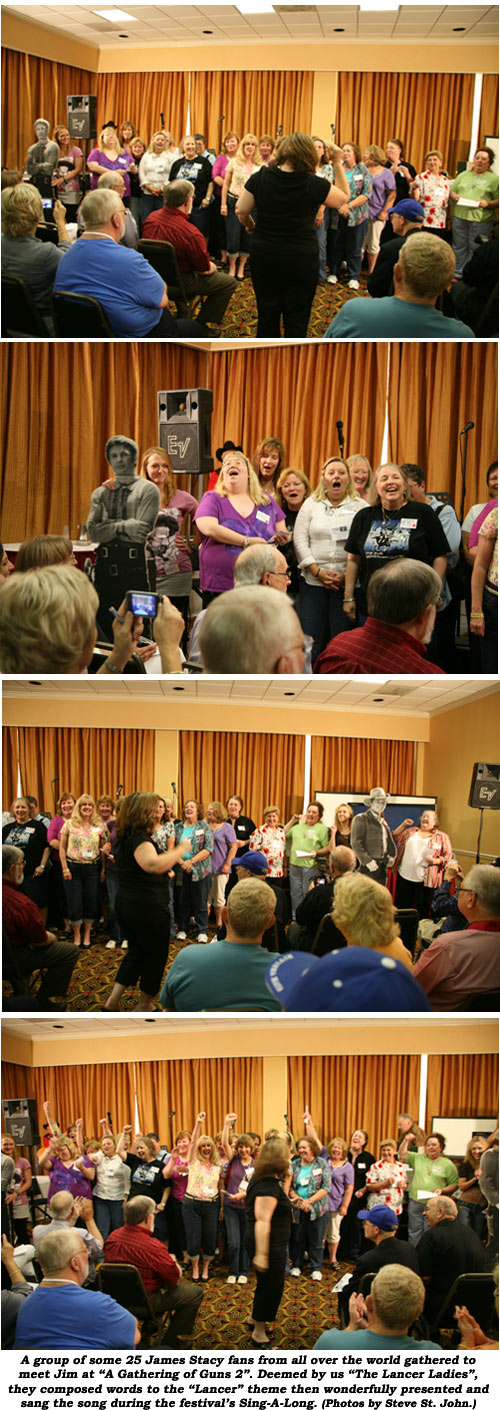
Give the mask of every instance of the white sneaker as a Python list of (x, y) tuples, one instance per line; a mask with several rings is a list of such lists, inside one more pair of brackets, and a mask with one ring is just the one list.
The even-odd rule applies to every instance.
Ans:
[(327, 278), (326, 282), (332, 285), (336, 285), (338, 281), (338, 277), (335, 275), (329, 274)]
[(183, 941), (187, 938), (186, 933), (187, 932), (181, 931), (177, 931), (176, 938), (174, 939)]
[(291, 1276), (298, 1277), (302, 1274), (300, 1268), (296, 1267), (292, 1267), (291, 1272)]
[(314, 1271), (311, 1276), (313, 1281), (321, 1281), (322, 1279), (322, 1272), (320, 1271)]
[(351, 279), (348, 283), (348, 288), (354, 290), (358, 290), (359, 288), (359, 281), (356, 279)]
[(236, 1276), (232, 1275), (229, 1275), (225, 1281), (229, 1284), (236, 1284)]
[(125, 940), (123, 940), (121, 946), (122, 950), (128, 950), (128, 942), (125, 938)]
[(111, 939), (107, 942), (107, 943), (105, 947), (107, 949), (112, 950), (116, 948), (116, 944), (115, 940)]
[(239, 1275), (237, 1281), (239, 1285), (245, 1285), (248, 1283), (248, 1279), (246, 1275)]
[(197, 937), (198, 943), (202, 943), (203, 944), (208, 943), (208, 935), (205, 933), (200, 933)]

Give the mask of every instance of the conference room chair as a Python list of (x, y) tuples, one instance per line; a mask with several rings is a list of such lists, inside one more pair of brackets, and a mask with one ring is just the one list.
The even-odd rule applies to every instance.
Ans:
[(97, 1276), (99, 1290), (111, 1297), (135, 1316), (141, 1325), (141, 1344), (158, 1334), (164, 1324), (165, 1314), (155, 1312), (138, 1269), (132, 1264), (106, 1262), (98, 1265)]
[(96, 298), (67, 291), (56, 291), (52, 294), (51, 301), (56, 335), (63, 337), (98, 337), (113, 338), (113, 331), (102, 305)]
[(145, 239), (140, 239), (138, 243), (138, 252), (143, 255), (164, 280), (166, 285), (169, 299), (175, 302), (178, 316), (183, 317), (196, 317), (194, 309), (199, 310), (203, 303), (203, 299), (200, 294), (189, 296), (186, 291), (182, 274), (179, 268), (175, 247), (168, 241)]
[(58, 244), (58, 233), (56, 225), (52, 222), (46, 222), (38, 225), (35, 232), (36, 238), (40, 240), (43, 243), (49, 243)]
[(1, 282), (2, 307), (1, 328), (1, 337), (16, 336), (32, 337), (34, 335), (47, 338), (47, 329), (43, 319), (34, 302), (28, 286), (23, 279), (16, 276), (2, 275)]
[(460, 1011), (477, 1012), (497, 1012), (500, 1007), (500, 990), (496, 989), (487, 993), (475, 994), (470, 996), (460, 1007)]
[(431, 1340), (437, 1340), (440, 1328), (455, 1328), (454, 1312), (455, 1306), (465, 1306), (483, 1329), (487, 1335), (496, 1317), (493, 1298), (494, 1292), (494, 1282), (492, 1272), (462, 1274), (455, 1280), (434, 1319), (429, 1325), (429, 1331), (424, 1334)]
[[(87, 669), (89, 674), (97, 674), (100, 668), (104, 663), (106, 658), (110, 653), (110, 645), (97, 642), (93, 654), (91, 661)], [(122, 674), (127, 674), (142, 675), (147, 674), (146, 669), (140, 657), (134, 656), (123, 668)]]
[(406, 909), (397, 909), (395, 918), (400, 928), (401, 938), (405, 947), (410, 953), (413, 959), (415, 956), (415, 951), (418, 933), (419, 919), (418, 912), (412, 908)]

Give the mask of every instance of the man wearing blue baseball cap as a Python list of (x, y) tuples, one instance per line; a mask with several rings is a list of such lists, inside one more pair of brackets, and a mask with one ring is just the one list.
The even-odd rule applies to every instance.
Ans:
[(408, 197), (400, 201), (389, 210), (388, 214), (393, 236), (381, 247), (375, 267), (367, 282), (368, 291), (374, 299), (394, 294), (393, 272), (394, 266), (398, 259), (400, 249), (409, 235), (416, 230), (422, 230), (425, 216), (424, 207), (416, 200)]
[(350, 946), (346, 949), (333, 952), (321, 958), (305, 952), (288, 952), (281, 955), (269, 965), (266, 977), (267, 986), (286, 1012), (404, 1012), (430, 1012), (429, 1004), (422, 1005), (420, 988), (407, 968), (393, 957), (362, 946)]
[(345, 1320), (348, 1320), (349, 1301), (353, 1292), (358, 1293), (363, 1277), (367, 1274), (375, 1275), (381, 1267), (388, 1263), (399, 1263), (411, 1268), (418, 1274), (419, 1270), (418, 1256), (414, 1247), (397, 1237), (399, 1225), (398, 1216), (392, 1208), (385, 1204), (358, 1211), (357, 1217), (362, 1223), (365, 1236), (372, 1246), (360, 1256), (349, 1281), (339, 1294), (339, 1306), (343, 1309)]

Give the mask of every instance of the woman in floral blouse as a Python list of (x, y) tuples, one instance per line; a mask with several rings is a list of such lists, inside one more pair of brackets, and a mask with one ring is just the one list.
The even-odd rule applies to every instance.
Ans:
[(443, 154), (437, 150), (432, 150), (426, 154), (424, 159), (425, 167), (424, 171), (418, 175), (412, 183), (410, 189), (412, 196), (423, 205), (425, 213), (423, 228), (442, 232), (446, 230), (447, 212), (450, 196), (450, 181), (443, 171)]
[(203, 815), (202, 803), (191, 799), (184, 804), (184, 821), (175, 823), (175, 837), (177, 845), (188, 841), (190, 850), (186, 851), (176, 871), (176, 914), (178, 927), (177, 940), (185, 940), (190, 916), (194, 917), (198, 943), (208, 943), (208, 900), (212, 879), (212, 854), (214, 847), (214, 836)]
[(194, 1282), (200, 1281), (199, 1261), (202, 1256), (201, 1282), (208, 1282), (210, 1262), (215, 1253), (217, 1236), (219, 1203), (219, 1184), (221, 1168), (213, 1138), (201, 1136), (201, 1126), (206, 1118), (206, 1112), (199, 1112), (190, 1144), (187, 1159), (189, 1172), (186, 1192), (182, 1207), (188, 1255), (192, 1262), (192, 1278)]
[(72, 925), (75, 945), (80, 947), (82, 922), (84, 927), (83, 946), (89, 947), (92, 924), (99, 914), (99, 896), (100, 858), (103, 847), (109, 840), (106, 826), (99, 818), (94, 799), (85, 793), (78, 798), (70, 819), (65, 823), (60, 836), (60, 847), (59, 851), (68, 910), (68, 915)]
[(269, 868), (268, 875), (275, 885), (281, 886), (284, 873), (284, 865), (286, 842), (286, 831), (290, 824), (285, 827), (280, 825), (279, 820), (280, 815), (279, 810), (274, 803), (266, 807), (263, 812), (263, 822), (260, 828), (256, 829), (250, 838), (250, 850), (255, 850), (263, 853), (268, 858)]
[(380, 1159), (373, 1164), (367, 1172), (366, 1183), (366, 1190), (368, 1194), (367, 1208), (371, 1208), (376, 1205), (385, 1204), (391, 1207), (398, 1216), (402, 1214), (403, 1204), (403, 1197), (408, 1183), (403, 1164), (396, 1159), (397, 1149), (397, 1143), (391, 1139), (383, 1139), (380, 1144)]

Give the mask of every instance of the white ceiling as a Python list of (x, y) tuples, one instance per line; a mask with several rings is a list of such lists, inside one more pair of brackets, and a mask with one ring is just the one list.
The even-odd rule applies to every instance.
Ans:
[(79, 676), (74, 678), (43, 679), (33, 683), (25, 679), (3, 680), (3, 699), (79, 700), (100, 699), (108, 701), (138, 700), (159, 703), (201, 703), (264, 704), (268, 707), (306, 708), (312, 711), (332, 707), (356, 714), (365, 712), (414, 716), (433, 716), (491, 694), (500, 695), (499, 680), (423, 677), (413, 680), (405, 677), (382, 681), (367, 677), (348, 679), (333, 677), (264, 677), (231, 679), (227, 677), (139, 678), (128, 677), (120, 680)]
[[(498, 36), (498, 10), (496, 5), (470, 4), (466, 6), (405, 4), (395, 11), (383, 8), (363, 10), (357, 5), (303, 4), (294, 0), (275, 5), (272, 13), (243, 15), (237, 6), (225, 0), (216, 5), (132, 5), (110, 6), (97, 4), (21, 4), (4, 6), (5, 13), (19, 15), (74, 39), (97, 46), (104, 51), (110, 48), (155, 48), (164, 44), (181, 46), (195, 43), (219, 47), (226, 44), (277, 42), (287, 44), (326, 40), (336, 44), (362, 40), (381, 40), (385, 43), (429, 41), (462, 44), (495, 41)], [(96, 15), (97, 8), (123, 9), (135, 22), (111, 22)]]
[[(152, 1018), (134, 1014), (116, 1014), (107, 1016), (102, 1014), (63, 1014), (44, 1018), (4, 1016), (1, 1023), (3, 1037), (13, 1037), (31, 1041), (46, 1039), (57, 1040), (100, 1038), (151, 1034), (154, 1029), (178, 1036), (195, 1032), (216, 1033), (231, 1030), (259, 1030), (268, 1032), (270, 1022), (278, 1024), (280, 1032), (313, 1024), (317, 1028), (320, 1017), (316, 1015), (257, 1015), (232, 1013), (227, 1015), (199, 1014), (190, 1016), (173, 1014), (157, 1014)], [(491, 1018), (460, 1015), (461, 1024), (464, 1028), (473, 1025), (476, 1031), (492, 1022)], [(363, 1014), (363, 1026), (365, 1030), (381, 1024), (380, 1015)], [(335, 1015), (335, 1030), (352, 1027), (352, 1016)], [(422, 1026), (422, 1015), (404, 1014), (405, 1026)], [(456, 1028), (457, 1015), (439, 1015), (440, 1030), (448, 1023)], [(332, 1019), (326, 1014), (324, 1021), (329, 1023)], [(396, 1015), (396, 1021), (400, 1022), (400, 1015)]]

